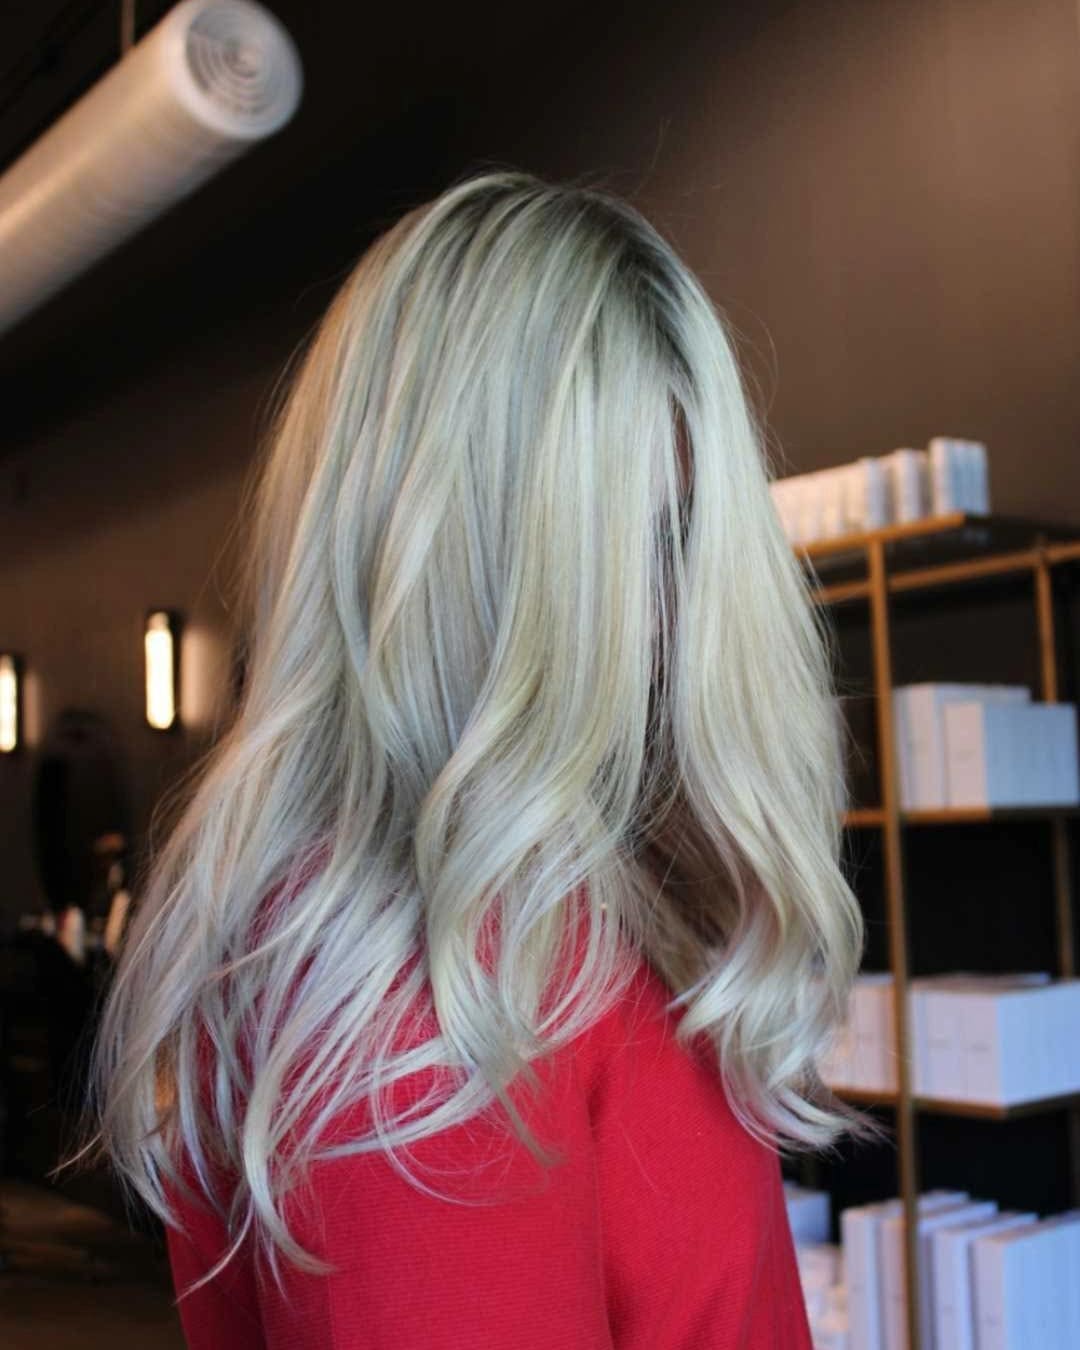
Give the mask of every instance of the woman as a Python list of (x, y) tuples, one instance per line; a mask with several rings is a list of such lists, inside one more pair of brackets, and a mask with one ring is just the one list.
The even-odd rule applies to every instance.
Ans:
[(485, 172), (458, 182), (375, 240), (335, 298), (279, 411), (254, 491), (245, 590), (250, 665), (235, 720), (210, 756), (149, 876), (110, 994), (95, 1052), (97, 1136), (120, 1174), (165, 1221), (182, 1322), (191, 1347), (546, 1350), (799, 1350), (810, 1343), (782, 1196), (778, 1149), (823, 1146), (846, 1122), (813, 1068), (846, 997), (862, 941), (858, 909), (838, 865), (843, 784), (830, 679), (831, 638), (771, 505), (766, 461), (721, 319), (674, 249), (629, 205), (598, 189), (548, 184), (522, 172)]

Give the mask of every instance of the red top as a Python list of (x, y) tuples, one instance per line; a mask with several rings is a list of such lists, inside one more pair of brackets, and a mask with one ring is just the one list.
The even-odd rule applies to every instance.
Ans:
[[(408, 1148), (405, 1165), (436, 1191), (474, 1198), (497, 1190), (501, 1203), (466, 1205), (422, 1194), (378, 1154), (354, 1155), (313, 1165), (307, 1204), (284, 1207), (292, 1231), (305, 1248), (339, 1267), (331, 1276), (308, 1276), (280, 1255), (284, 1299), (269, 1274), (242, 1253), (217, 1278), (177, 1305), (190, 1350), (734, 1350), (812, 1350), (776, 1155), (747, 1133), (733, 1115), (709, 1051), (685, 1050), (672, 1037), (681, 1010), (665, 1011), (669, 990), (643, 959), (625, 998), (570, 1046), (536, 1065), (544, 1090), (531, 1097), (509, 1090), (538, 1141), (565, 1159), (547, 1174), (514, 1137), (502, 1108), (496, 1128), (487, 1114)], [(193, 1241), (166, 1229), (176, 1294), (207, 1270), (223, 1249), (224, 1229), (206, 1210), (178, 1202)]]

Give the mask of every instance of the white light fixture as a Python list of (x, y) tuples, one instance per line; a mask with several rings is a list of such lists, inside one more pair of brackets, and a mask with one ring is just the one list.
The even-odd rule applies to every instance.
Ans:
[(0, 177), (0, 332), (6, 330), (155, 217), (191, 193), (231, 161), (288, 123), (300, 102), (303, 81), (300, 57), (289, 34), (271, 12), (251, 0), (181, 0)]
[(1, 653), (0, 658), (0, 753), (10, 753), (16, 750), (21, 742), (21, 699), (22, 671), (20, 658), (11, 653)]
[(157, 730), (169, 730), (177, 725), (178, 687), (178, 646), (179, 618), (173, 611), (160, 609), (147, 613), (145, 630), (146, 720), (148, 725)]

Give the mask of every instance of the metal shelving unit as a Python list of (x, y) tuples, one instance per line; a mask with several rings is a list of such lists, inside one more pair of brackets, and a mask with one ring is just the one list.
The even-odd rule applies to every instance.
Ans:
[(911, 1080), (908, 935), (905, 839), (910, 829), (987, 821), (1046, 820), (1053, 854), (1058, 974), (1073, 977), (1075, 966), (1069, 820), (1080, 814), (1078, 807), (902, 811), (899, 805), (898, 759), (893, 721), (893, 647), (890, 600), (896, 594), (1026, 575), (1031, 577), (1036, 614), (1042, 701), (1057, 702), (1059, 686), (1052, 580), (1053, 569), (1080, 561), (1080, 533), (1076, 526), (1049, 524), (1001, 516), (977, 516), (955, 513), (795, 548), (814, 575), (816, 600), (829, 605), (859, 603), (869, 605), (877, 733), (880, 806), (847, 812), (844, 824), (850, 828), (882, 830), (885, 898), (894, 993), (898, 1090), (893, 1094), (841, 1093), (846, 1099), (867, 1105), (886, 1105), (895, 1110), (899, 1181), (906, 1219), (906, 1277), (909, 1350), (920, 1350), (916, 1227), (919, 1168), (916, 1127), (918, 1113), (929, 1112), (997, 1120), (1040, 1111), (1068, 1110), (1070, 1119), (1071, 1190), (1074, 1204), (1080, 1203), (1080, 1095), (1058, 1097), (1010, 1108), (914, 1097)]

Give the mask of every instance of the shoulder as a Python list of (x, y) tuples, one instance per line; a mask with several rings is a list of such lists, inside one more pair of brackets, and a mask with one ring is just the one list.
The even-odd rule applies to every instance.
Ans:
[(736, 1114), (713, 1041), (704, 1033), (685, 1042), (676, 1037), (684, 1009), (672, 1006), (674, 994), (644, 956), (639, 956), (626, 991), (593, 1030), (584, 1064), (586, 1091), (598, 1141), (626, 1135), (631, 1129), (644, 1144), (657, 1144), (656, 1164), (677, 1165), (682, 1151), (699, 1149), (717, 1162), (737, 1163), (740, 1176), (771, 1171), (778, 1161), (774, 1151), (745, 1128)]
[(588, 1084), (605, 1246), (605, 1276), (611, 1322), (618, 1344), (637, 1349), (659, 1344), (657, 1328), (664, 1328), (664, 1344), (810, 1347), (777, 1152), (743, 1126), (732, 1105), (712, 1042), (704, 1035), (685, 1045), (675, 1037), (683, 1009), (669, 1009), (672, 993), (646, 962), (641, 963), (628, 992), (599, 1029)]

